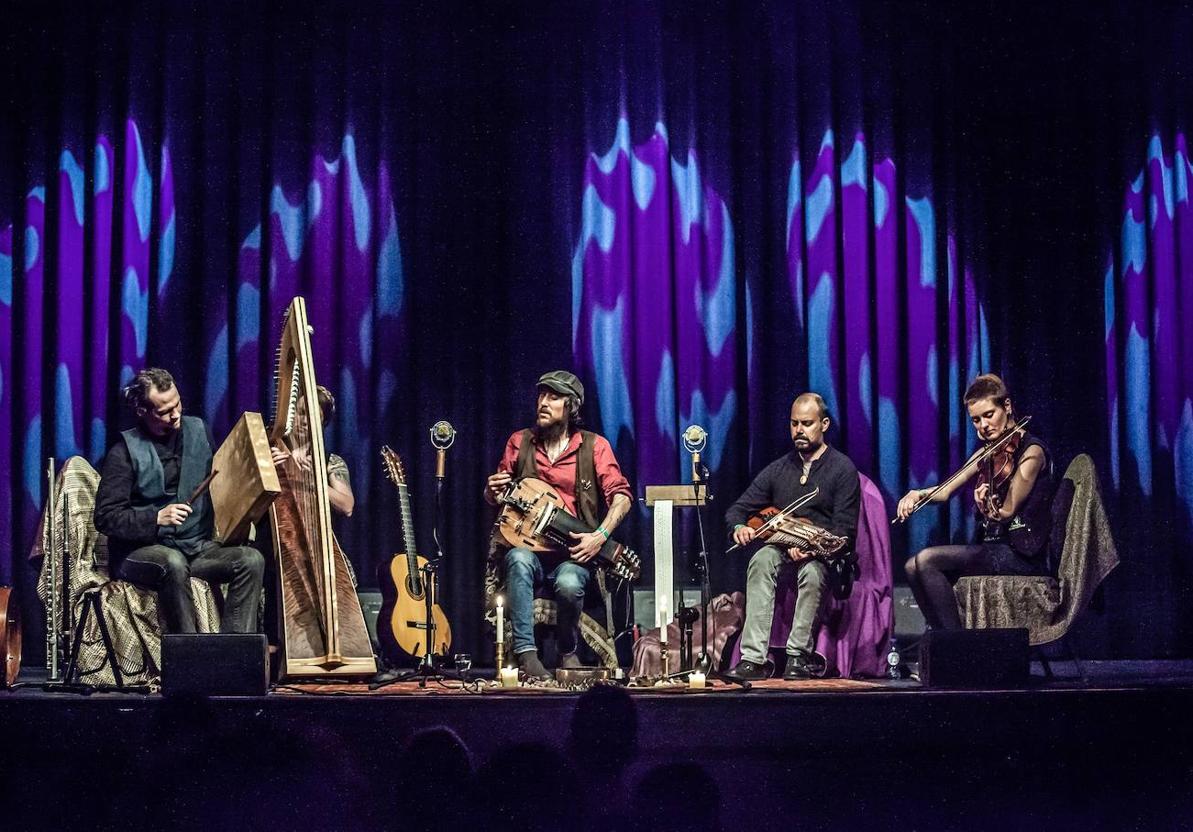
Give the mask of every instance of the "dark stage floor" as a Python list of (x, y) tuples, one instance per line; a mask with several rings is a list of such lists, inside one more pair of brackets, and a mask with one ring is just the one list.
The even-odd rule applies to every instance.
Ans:
[[(625, 775), (620, 798), (628, 811), (633, 784), (655, 765), (679, 761), (700, 763), (718, 786), (724, 828), (840, 829), (845, 828), (940, 828), (1193, 829), (1193, 662), (1084, 662), (1053, 665), (1058, 678), (1015, 690), (926, 690), (913, 681), (770, 683), (749, 691), (632, 690), (638, 722), (638, 756)], [(360, 696), (330, 687), (277, 691), (265, 697), (181, 701), (131, 694), (51, 694), (32, 687), (0, 694), (4, 794), (0, 802), (13, 829), (109, 826), (188, 826), (196, 806), (238, 806), (247, 829), (261, 822), (271, 828), (400, 828), (399, 809), (418, 799), (412, 783), (394, 781), (395, 762), (402, 744), (418, 729), (448, 725), (465, 741), (478, 765), (513, 743), (538, 742), (563, 750), (578, 696), (560, 691), (473, 694), (431, 686), (426, 692), (408, 686)], [(223, 828), (232, 819), (204, 820), (205, 828)], [(535, 783), (525, 785), (533, 801)]]

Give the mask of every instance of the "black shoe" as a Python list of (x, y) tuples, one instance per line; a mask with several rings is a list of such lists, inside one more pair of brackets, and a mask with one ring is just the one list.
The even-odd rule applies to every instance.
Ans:
[(534, 680), (543, 680), (552, 678), (552, 674), (546, 670), (535, 650), (518, 653), (516, 657), (519, 670), (526, 678)]
[(786, 681), (809, 680), (813, 675), (809, 665), (807, 655), (803, 653), (793, 655), (788, 655), (786, 667), (782, 677)]
[(765, 664), (760, 665), (748, 660), (742, 659), (730, 670), (725, 675), (729, 678), (739, 681), (760, 681), (769, 678), (770, 674), (770, 667)]

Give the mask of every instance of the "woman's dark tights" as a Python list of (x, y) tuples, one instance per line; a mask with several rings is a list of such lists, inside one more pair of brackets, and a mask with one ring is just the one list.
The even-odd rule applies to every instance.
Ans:
[(1005, 554), (1001, 550), (1010, 548), (999, 544), (979, 544), (975, 545), (945, 545), (925, 548), (906, 562), (905, 571), (914, 596), (928, 625), (933, 628), (958, 630), (963, 628), (953, 586), (958, 579), (967, 575), (998, 574)]

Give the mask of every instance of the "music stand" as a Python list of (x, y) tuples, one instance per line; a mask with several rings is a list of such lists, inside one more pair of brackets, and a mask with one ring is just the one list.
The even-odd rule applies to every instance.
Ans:
[[(664, 674), (663, 679), (687, 679), (694, 670), (699, 670), (707, 676), (729, 683), (738, 685), (747, 691), (751, 686), (748, 681), (733, 679), (713, 670), (711, 658), (707, 650), (708, 627), (708, 607), (711, 600), (711, 590), (707, 547), (702, 518), (702, 508), (714, 499), (708, 491), (705, 481), (706, 471), (686, 485), (671, 485), (647, 486), (644, 503), (653, 510), (658, 502), (669, 503), (672, 509), (679, 507), (695, 507), (700, 546), (696, 567), (700, 578), (701, 603), (698, 615), (685, 621), (682, 613), (678, 613), (681, 617), (681, 634), (697, 620), (701, 623), (701, 647), (699, 656), (692, 667), (683, 667), (677, 672)], [(660, 628), (660, 645), (666, 646), (665, 633), (668, 622), (663, 621)], [(681, 663), (683, 663), (683, 649), (681, 640)], [(666, 658), (664, 654), (663, 659), (665, 668)], [(689, 659), (691, 650), (689, 645), (688, 654)]]

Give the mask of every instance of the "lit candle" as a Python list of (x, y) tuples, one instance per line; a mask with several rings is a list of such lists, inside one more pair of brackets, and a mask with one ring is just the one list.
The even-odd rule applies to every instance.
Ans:
[(518, 670), (515, 668), (501, 668), (500, 671), (501, 684), (503, 688), (516, 688), (518, 685)]
[(689, 676), (689, 689), (702, 689), (706, 688), (706, 677), (704, 673), (698, 670), (692, 672)]
[(504, 641), (504, 616), (503, 597), (498, 595), (496, 599), (496, 641), (498, 645), (503, 645)]

